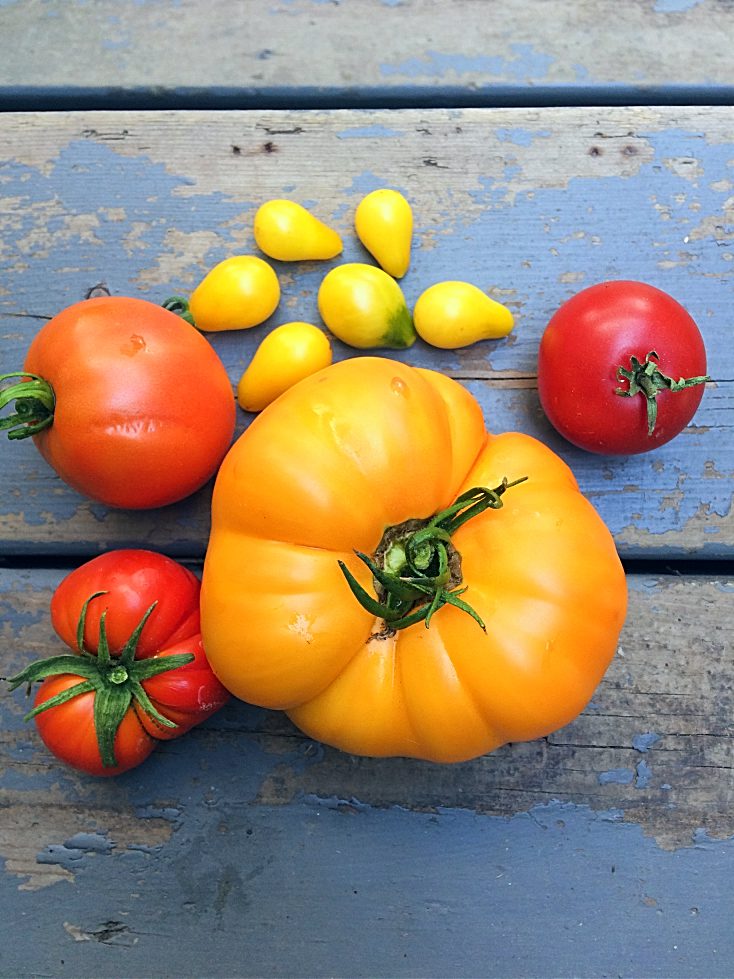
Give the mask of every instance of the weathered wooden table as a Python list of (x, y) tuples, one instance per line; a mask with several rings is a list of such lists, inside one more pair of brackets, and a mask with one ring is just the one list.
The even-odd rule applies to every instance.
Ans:
[[(731, 107), (733, 9), (722, 0), (601, 3), (521, 3), (275, 0), (266, 4), (125, 3), (0, 3), (4, 52), (0, 83), (6, 114), (0, 116), (0, 373), (20, 368), (30, 339), (44, 320), (97, 286), (158, 301), (190, 290), (206, 269), (227, 255), (253, 251), (252, 216), (261, 201), (279, 195), (310, 204), (344, 234), (344, 261), (365, 259), (350, 227), (355, 204), (366, 191), (388, 184), (406, 193), (417, 221), (412, 268), (402, 284), (409, 302), (440, 278), (468, 278), (514, 309), (518, 325), (510, 338), (447, 354), (418, 343), (399, 359), (451, 373), (479, 398), (491, 428), (523, 430), (546, 441), (565, 458), (612, 531), (628, 572), (630, 609), (617, 656), (588, 709), (576, 722), (540, 742), (512, 745), (456, 767), (348, 756), (305, 739), (282, 716), (235, 702), (184, 739), (164, 744), (141, 768), (111, 781), (83, 777), (57, 763), (24, 720), (21, 692), (0, 697), (0, 976), (734, 976), (733, 678), (734, 606), (733, 445), (734, 120)], [(607, 278), (639, 278), (669, 291), (690, 310), (705, 335), (712, 379), (693, 423), (672, 443), (641, 457), (599, 459), (574, 449), (553, 432), (539, 408), (535, 379), (537, 342), (552, 311), (578, 289)], [(109, 511), (66, 488), (28, 442), (0, 447), (0, 674), (59, 649), (47, 617), (51, 592), (70, 568), (109, 548), (145, 545), (199, 566), (206, 546), (210, 486), (182, 504), (151, 513)], [(264, 327), (212, 337), (234, 384), (266, 330), (291, 318), (318, 321), (314, 294), (328, 264), (280, 266), (282, 306)], [(356, 354), (335, 342), (337, 359)]]

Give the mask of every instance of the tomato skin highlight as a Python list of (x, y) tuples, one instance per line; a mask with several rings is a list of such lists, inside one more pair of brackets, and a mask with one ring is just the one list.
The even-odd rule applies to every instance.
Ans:
[(56, 396), (53, 422), (33, 437), (38, 450), (64, 481), (83, 495), (113, 507), (135, 509), (160, 507), (188, 497), (212, 477), (232, 441), (236, 417), (233, 389), (221, 360), (206, 339), (177, 315), (144, 300), (118, 297), (97, 297), (66, 308), (42, 327), (28, 349), (24, 370), (48, 380)]
[[(75, 655), (62, 657), (64, 671), (44, 672), (44, 667), (59, 657), (33, 664), (11, 681), (11, 688), (43, 678), (35, 698), (35, 708), (92, 677), (95, 687), (33, 715), (40, 735), (51, 752), (71, 766), (92, 775), (113, 776), (137, 766), (151, 754), (158, 741), (178, 738), (222, 707), (229, 699), (229, 693), (213, 674), (205, 653), (200, 632), (199, 581), (192, 572), (158, 552), (132, 549), (107, 552), (75, 569), (62, 580), (51, 600), (51, 621), (56, 633)], [(114, 764), (109, 763), (101, 748), (95, 712), (95, 698), (107, 692), (111, 683), (121, 686), (129, 681), (104, 679), (119, 671), (131, 679), (138, 673), (147, 704), (133, 693), (114, 733)], [(145, 623), (132, 652), (123, 650), (143, 618)], [(182, 662), (163, 672), (154, 673), (158, 664), (176, 656)], [(170, 727), (152, 713), (150, 707), (170, 723)], [(78, 644), (78, 625), (82, 630), (82, 649)], [(75, 673), (75, 657), (79, 662), (79, 674)]]
[(619, 367), (629, 369), (632, 356), (643, 362), (650, 351), (657, 353), (660, 370), (671, 378), (703, 378), (706, 374), (706, 354), (703, 339), (694, 319), (674, 298), (653, 286), (630, 280), (616, 280), (597, 284), (579, 292), (561, 306), (551, 318), (540, 342), (538, 361), (538, 388), (541, 405), (553, 426), (572, 444), (596, 454), (627, 455), (642, 453), (671, 441), (692, 420), (704, 394), (703, 382), (679, 391), (663, 390), (656, 395), (657, 413), (654, 429), (649, 435), (645, 396), (624, 397), (614, 392), (628, 385), (618, 374)]
[[(377, 357), (359, 357), (333, 364), (290, 389), (258, 416), (231, 449), (219, 470), (213, 497), (211, 532), (202, 581), (202, 635), (213, 670), (233, 694), (249, 702), (285, 711), (307, 735), (355, 754), (411, 756), (441, 762), (468, 760), (510, 741), (537, 738), (567, 723), (585, 707), (615, 652), (626, 609), (626, 579), (610, 533), (579, 489), (567, 464), (538, 441), (519, 433), (489, 435), (479, 405), (464, 387), (444, 375)], [(387, 529), (433, 517), (474, 486), (491, 487), (528, 477), (507, 491), (503, 506), (470, 518), (454, 535), (466, 600), (486, 623), (486, 632), (462, 609), (446, 605), (434, 613), (429, 629), (421, 622), (392, 633), (355, 599), (339, 567), (340, 560), (364, 588), (374, 595), (373, 576), (354, 552), (376, 555)]]

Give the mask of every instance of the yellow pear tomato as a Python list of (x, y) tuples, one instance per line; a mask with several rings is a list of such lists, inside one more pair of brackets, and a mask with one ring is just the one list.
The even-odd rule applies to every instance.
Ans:
[(383, 347), (395, 349), (404, 349), (411, 346), (416, 338), (415, 329), (401, 289), (395, 280), (382, 269), (362, 263), (347, 263), (332, 269), (322, 281), (317, 297), (319, 312), (329, 330), (338, 338), (353, 347), (364, 349)]
[(383, 188), (373, 191), (362, 199), (355, 212), (355, 227), (359, 239), (383, 269), (396, 278), (402, 278), (409, 268), (413, 225), (413, 217), (410, 205), (402, 194), (392, 189)]
[(223, 331), (249, 328), (264, 322), (277, 308), (280, 298), (280, 285), (276, 274), (272, 267), (261, 258), (251, 255), (238, 255), (226, 259), (211, 269), (191, 295), (188, 304), (190, 317), (197, 328), (203, 331)]
[(468, 346), (484, 339), (494, 339), (506, 336), (513, 329), (514, 319), (509, 309), (492, 299), (478, 287), (464, 281), (444, 281), (431, 286), (420, 295), (414, 307), (414, 319), (416, 331), (421, 338), (433, 346), (444, 349), (454, 349)]
[(282, 261), (294, 261), (333, 258), (342, 251), (343, 245), (340, 235), (318, 219), (302, 205), (289, 200), (274, 199), (264, 203), (257, 211), (254, 220), (254, 235), (256, 243), (263, 253), (274, 259)]
[(331, 364), (332, 352), (329, 340), (321, 329), (306, 322), (295, 321), (281, 325), (266, 336), (259, 346), (239, 382), (237, 391), (238, 403), (246, 411), (259, 412), (297, 382)]

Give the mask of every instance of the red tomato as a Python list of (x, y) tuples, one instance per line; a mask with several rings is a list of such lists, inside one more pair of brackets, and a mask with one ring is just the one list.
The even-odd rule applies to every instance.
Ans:
[(564, 303), (552, 317), (540, 342), (538, 365), (538, 389), (542, 407), (554, 427), (570, 442), (593, 453), (626, 455), (640, 453), (668, 442), (691, 421), (703, 396), (706, 373), (706, 355), (703, 340), (695, 321), (677, 301), (661, 290), (637, 281), (607, 281), (583, 290)]
[[(59, 758), (77, 769), (96, 775), (114, 775), (139, 765), (153, 750), (157, 741), (178, 737), (223, 706), (230, 696), (211, 671), (201, 640), (199, 620), (199, 581), (190, 571), (165, 556), (146, 550), (121, 550), (105, 553), (71, 572), (58, 587), (51, 600), (51, 619), (56, 632), (74, 652), (34, 663), (11, 681), (11, 688), (42, 679), (32, 713), (43, 742)], [(81, 684), (75, 696), (66, 692)]]
[(22, 374), (3, 375), (23, 379), (0, 393), (0, 408), (14, 400), (17, 413), (0, 424), (15, 439), (32, 435), (41, 454), (65, 481), (82, 494), (111, 506), (134, 509), (159, 507), (189, 496), (213, 475), (232, 441), (236, 417), (234, 393), (223, 364), (209, 342), (181, 317), (145, 300), (120, 297), (97, 297), (68, 307), (43, 326), (30, 345)]
[[(112, 776), (133, 768), (142, 763), (154, 750), (156, 742), (141, 724), (135, 710), (126, 710), (115, 734), (113, 747), (116, 764), (104, 766), (98, 743), (94, 715), (94, 692), (77, 694), (61, 706), (46, 710), (36, 715), (35, 720), (42, 741), (55, 756), (72, 767), (92, 775)], [(34, 708), (39, 706), (83, 681), (83, 677), (69, 673), (49, 677), (43, 681), (35, 697)]]

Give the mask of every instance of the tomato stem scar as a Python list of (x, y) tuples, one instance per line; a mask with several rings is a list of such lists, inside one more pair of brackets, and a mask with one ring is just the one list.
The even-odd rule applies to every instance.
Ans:
[(615, 388), (615, 394), (625, 397), (632, 397), (640, 393), (646, 398), (648, 437), (653, 435), (657, 419), (657, 395), (662, 390), (668, 390), (674, 393), (696, 385), (703, 384), (711, 379), (708, 375), (676, 380), (664, 374), (659, 367), (659, 355), (654, 351), (650, 351), (642, 362), (634, 355), (630, 357), (630, 370), (620, 365), (617, 369), (617, 380), (627, 380), (628, 388)]
[(486, 627), (476, 610), (460, 597), (467, 589), (461, 586), (461, 557), (451, 541), (452, 534), (465, 523), (488, 509), (499, 509), (503, 506), (502, 495), (507, 489), (525, 481), (529, 477), (523, 476), (510, 483), (505, 477), (496, 488), (475, 487), (460, 495), (453, 504), (427, 520), (410, 520), (399, 526), (388, 528), (373, 557), (356, 550), (356, 555), (372, 572), (378, 599), (369, 594), (359, 583), (343, 561), (338, 562), (353, 595), (365, 610), (384, 619), (387, 631), (394, 631), (424, 621), (427, 629), (434, 614), (445, 605), (453, 605), (471, 616), (486, 633)]

